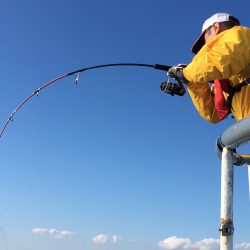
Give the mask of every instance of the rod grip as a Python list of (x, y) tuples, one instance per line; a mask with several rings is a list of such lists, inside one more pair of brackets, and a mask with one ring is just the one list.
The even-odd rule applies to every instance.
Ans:
[(154, 68), (159, 70), (168, 71), (172, 66), (163, 65), (159, 64), (155, 64), (154, 67)]

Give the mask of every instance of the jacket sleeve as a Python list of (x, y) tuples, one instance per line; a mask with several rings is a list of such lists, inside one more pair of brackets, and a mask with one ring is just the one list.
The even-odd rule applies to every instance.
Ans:
[(214, 37), (211, 41), (204, 45), (197, 55), (193, 59), (191, 63), (182, 71), (185, 77), (189, 82), (202, 83), (206, 83), (212, 80), (217, 79), (227, 79), (232, 76), (237, 75), (244, 70), (248, 66), (249, 68), (250, 58), (250, 28), (240, 26), (236, 26), (232, 28), (221, 33)]
[(189, 93), (193, 103), (195, 107), (201, 116), (203, 118), (207, 121), (213, 124), (218, 123), (220, 120), (217, 115), (214, 108), (214, 99), (213, 94), (210, 87), (208, 83), (194, 84), (196, 83), (189, 82), (187, 85), (187, 89)]

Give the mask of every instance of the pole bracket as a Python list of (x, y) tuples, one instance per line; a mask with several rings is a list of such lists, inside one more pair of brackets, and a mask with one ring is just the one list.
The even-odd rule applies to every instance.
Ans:
[(224, 222), (221, 223), (219, 231), (220, 231), (222, 236), (232, 236), (234, 233), (234, 228), (233, 223), (229, 221), (227, 223), (225, 220), (221, 220)]

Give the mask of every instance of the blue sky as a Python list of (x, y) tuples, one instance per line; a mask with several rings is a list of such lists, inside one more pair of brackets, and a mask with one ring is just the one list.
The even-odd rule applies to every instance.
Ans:
[[(65, 78), (41, 92), (38, 98), (34, 97), (19, 111), (0, 140), (1, 157), (0, 204), (1, 221), (0, 234), (0, 248), (26, 250), (69, 250), (100, 250), (124, 249), (145, 250), (167, 249), (167, 243), (172, 243), (175, 249), (202, 249), (206, 244), (210, 250), (218, 248), (220, 208), (220, 162), (215, 153), (214, 146), (216, 138), (235, 121), (230, 118), (216, 125), (212, 125), (202, 120), (194, 108), (188, 94), (183, 97), (171, 97), (161, 92), (159, 86), (166, 78), (165, 73), (148, 68), (123, 67), (94, 70), (82, 74), (78, 85), (74, 84), (74, 76)], [(228, 12), (239, 18), (243, 26), (250, 26), (249, 15), (249, 3), (245, 1), (188, 1), (110, 0), (32, 1), (2, 0), (0, 20), (1, 38), (1, 66), (0, 119), (2, 127), (15, 108), (26, 96), (49, 80), (68, 72), (94, 65), (124, 62), (173, 65), (190, 62), (193, 56), (190, 49), (200, 32), (203, 21), (216, 12)], [(247, 171), (243, 168), (237, 168), (235, 172), (234, 218), (235, 228), (234, 242), (239, 248), (250, 249), (249, 206)]]

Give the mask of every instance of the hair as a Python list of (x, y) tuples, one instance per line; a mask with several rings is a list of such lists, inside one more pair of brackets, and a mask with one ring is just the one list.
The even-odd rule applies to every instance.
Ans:
[(219, 24), (222, 28), (227, 29), (229, 29), (235, 26), (239, 26), (239, 24), (234, 23), (230, 21), (226, 21), (224, 22), (220, 22)]
[(229, 19), (229, 21), (222, 22), (218, 23), (221, 24), (219, 25), (226, 29), (229, 29), (235, 26), (239, 26), (240, 24), (239, 20), (236, 18), (232, 16), (230, 16)]

